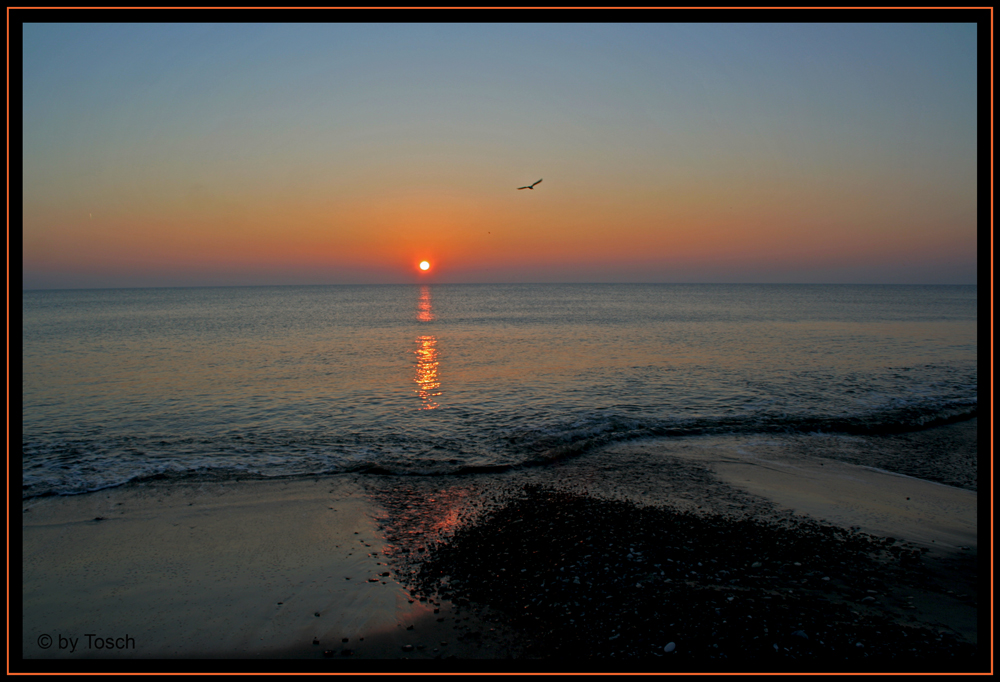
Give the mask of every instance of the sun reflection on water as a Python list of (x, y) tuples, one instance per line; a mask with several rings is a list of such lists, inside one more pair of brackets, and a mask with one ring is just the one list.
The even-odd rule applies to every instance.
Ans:
[(420, 336), (416, 341), (418, 346), (415, 352), (417, 356), (416, 372), (414, 380), (417, 385), (416, 393), (423, 403), (421, 409), (436, 409), (440, 405), (433, 399), (441, 394), (438, 378), (438, 369), (439, 365), (437, 348), (435, 348), (436, 338), (432, 336)]
[(421, 286), (421, 294), (418, 303), (418, 308), (417, 319), (421, 322), (427, 322), (432, 321), (434, 317), (431, 305), (430, 291), (428, 286)]
[[(431, 410), (440, 407), (435, 398), (441, 395), (439, 376), (439, 367), (438, 352), (436, 346), (437, 338), (432, 335), (423, 335), (416, 339), (417, 347), (415, 353), (417, 358), (414, 381), (417, 385), (415, 391), (422, 402), (421, 409)], [(431, 303), (429, 286), (422, 286), (420, 298), (418, 304), (417, 319), (421, 322), (428, 322), (434, 319)]]

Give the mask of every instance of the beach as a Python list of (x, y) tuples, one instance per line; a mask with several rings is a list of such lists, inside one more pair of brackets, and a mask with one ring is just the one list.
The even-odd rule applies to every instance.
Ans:
[[(681, 445), (652, 440), (610, 446), (643, 457), (662, 452), (665, 483), (640, 485), (602, 469), (609, 457), (587, 457), (490, 476), (403, 477), (356, 474), (283, 480), (144, 481), (84, 495), (39, 497), (23, 502), (23, 656), (27, 659), (336, 659), (338, 667), (392, 665), (403, 659), (506, 661), (516, 668), (579, 666), (582, 659), (639, 670), (915, 670), (972, 671), (978, 669), (979, 596), (977, 494), (969, 490), (826, 458), (770, 450), (768, 460), (735, 441), (728, 449), (698, 438)], [(948, 427), (956, 438), (975, 439), (976, 420)]]
[(328, 673), (625, 673), (990, 673), (992, 662), (992, 411), (979, 423), (981, 311), (978, 299), (980, 224), (979, 39), (992, 15), (964, 10), (957, 23), (552, 23), (130, 22), (26, 22), (15, 34), (22, 86), (21, 307), (14, 326), (18, 416), (9, 476), (21, 489), (8, 514), (13, 674)]

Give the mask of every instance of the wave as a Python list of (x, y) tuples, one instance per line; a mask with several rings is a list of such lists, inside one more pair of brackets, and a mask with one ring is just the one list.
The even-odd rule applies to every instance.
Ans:
[(844, 416), (768, 414), (678, 418), (643, 414), (638, 408), (623, 406), (562, 417), (526, 416), (511, 423), (479, 429), (463, 438), (391, 432), (340, 437), (314, 432), (232, 433), (203, 438), (128, 437), (118, 439), (96, 435), (80, 438), (24, 442), (22, 500), (47, 495), (83, 494), (127, 484), (160, 481), (203, 481), (273, 479), (342, 474), (401, 476), (487, 475), (522, 467), (542, 466), (584, 454), (613, 443), (638, 439), (727, 435), (818, 433), (879, 436), (897, 434), (932, 428), (978, 417), (977, 400), (901, 405)]
[(894, 409), (848, 416), (826, 417), (783, 415), (763, 415), (705, 419), (692, 419), (675, 422), (650, 424), (647, 420), (611, 418), (557, 432), (545, 432), (530, 444), (534, 452), (522, 465), (541, 465), (582, 454), (592, 449), (620, 441), (652, 437), (689, 437), (709, 435), (727, 435), (820, 433), (877, 436), (898, 434), (928, 429), (975, 418), (979, 415), (976, 400), (944, 405), (899, 407)]

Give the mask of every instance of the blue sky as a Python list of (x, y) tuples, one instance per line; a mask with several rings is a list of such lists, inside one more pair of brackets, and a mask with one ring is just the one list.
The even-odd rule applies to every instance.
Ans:
[[(317, 283), (412, 281), (414, 263), (430, 258), (435, 281), (885, 281), (905, 283), (974, 283), (977, 274), (977, 37), (973, 24), (29, 24), (24, 26), (24, 285), (30, 287)], [(514, 189), (541, 177), (545, 181), (530, 193)]]

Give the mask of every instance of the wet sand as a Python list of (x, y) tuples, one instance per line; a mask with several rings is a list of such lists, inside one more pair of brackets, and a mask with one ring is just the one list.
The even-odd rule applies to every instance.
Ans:
[[(624, 670), (835, 669), (863, 671), (896, 665), (959, 671), (978, 670), (978, 549), (975, 492), (796, 452), (763, 438), (620, 443), (595, 456), (497, 476), (415, 477), (343, 476), (293, 481), (147, 482), (81, 496), (37, 498), (23, 503), (23, 656), (27, 659), (308, 659), (344, 670), (397, 670), (395, 659), (467, 660), (468, 670), (495, 670), (490, 660), (510, 659), (515, 670), (578, 668), (583, 660), (600, 659)], [(660, 479), (630, 480), (628, 458), (661, 457)], [(752, 537), (739, 552), (709, 538)], [(585, 605), (600, 591), (602, 607), (586, 610)]]
[[(135, 485), (82, 496), (40, 498), (24, 504), (23, 579), (24, 611), (22, 651), (25, 658), (266, 658), (367, 657), (504, 656), (504, 647), (467, 646), (456, 638), (448, 604), (435, 614), (435, 604), (410, 598), (381, 552), (385, 549), (375, 529), (372, 505), (351, 478), (302, 481)], [(111, 637), (115, 646), (102, 646)]]

